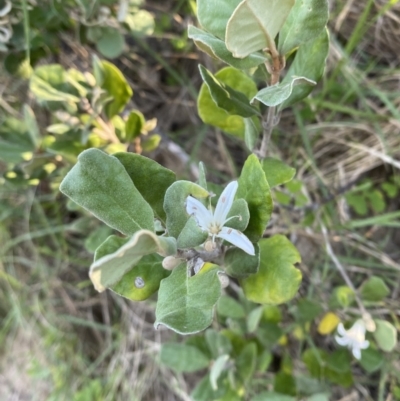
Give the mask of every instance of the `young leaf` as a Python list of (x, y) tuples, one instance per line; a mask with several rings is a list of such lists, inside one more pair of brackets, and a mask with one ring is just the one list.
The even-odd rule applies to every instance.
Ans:
[(25, 122), (13, 117), (6, 117), (0, 125), (0, 160), (11, 163), (19, 163), (25, 160), (23, 156), (34, 151), (34, 146), (32, 143), (31, 137), (29, 134), (28, 128)]
[(244, 384), (245, 384), (251, 380), (253, 376), (255, 370), (257, 358), (257, 346), (255, 342), (248, 342), (236, 360), (236, 364), (238, 373)]
[(208, 191), (198, 185), (191, 182), (181, 180), (183, 181), (177, 181), (170, 186), (165, 193), (164, 204), (164, 209), (166, 213), (166, 224), (169, 235), (178, 238), (181, 232), (189, 219), (189, 215), (187, 214), (185, 205), (188, 196), (191, 195), (196, 198), (207, 198), (209, 195)]
[(216, 389), (217, 391), (218, 386), (217, 382), (223, 371), (229, 359), (229, 355), (220, 355), (214, 362), (211, 368), (210, 373), (210, 380), (211, 386), (215, 392)]
[(156, 162), (139, 154), (122, 152), (112, 155), (117, 158), (124, 167), (129, 175), (134, 185), (151, 207), (159, 218), (164, 221), (166, 217), (163, 205), (165, 194), (168, 188), (175, 182), (176, 178), (175, 173)]
[(392, 352), (395, 347), (397, 343), (397, 330), (390, 322), (378, 319), (375, 320), (376, 325), (376, 329), (374, 333), (373, 333), (378, 345), (383, 351), (388, 352)]
[(205, 355), (196, 347), (184, 344), (172, 343), (168, 343), (163, 345), (161, 349), (160, 358), (161, 362), (170, 368), (179, 373), (184, 372), (194, 372), (206, 368), (209, 364), (209, 358)]
[(65, 177), (60, 186), (60, 191), (69, 197), (75, 202), (89, 211), (108, 225), (126, 235), (131, 235), (141, 229), (154, 230), (154, 215), (152, 209), (136, 188), (124, 167), (117, 158), (108, 155), (98, 149), (92, 148), (81, 153), (78, 158), (78, 162)]
[(263, 234), (272, 212), (272, 207), (273, 207), (270, 189), (260, 163), (256, 156), (254, 154), (249, 156), (244, 165), (238, 182), (239, 184), (238, 190), (236, 195), (238, 199), (242, 198), (246, 200), (250, 214), (250, 221), (244, 233), (249, 239), (251, 242), (255, 243)]
[[(137, 232), (130, 239), (125, 239), (114, 236), (109, 237), (96, 251), (94, 261), (91, 266), (89, 276), (93, 283), (97, 291), (101, 292), (108, 288), (113, 286), (119, 282), (123, 276), (139, 262), (143, 256), (154, 253), (158, 253), (164, 256), (172, 255), (176, 253), (176, 241), (172, 238), (162, 237), (158, 237), (153, 233), (147, 230), (142, 230)], [(131, 282), (132, 286), (135, 283)]]
[(320, 35), (320, 34), (325, 27), (328, 21), (328, 0), (298, 0), (295, 3), (283, 26), (279, 35), (279, 40), (278, 49), (281, 54), (285, 55), (289, 53), (300, 45), (309, 41)]
[(245, 143), (248, 149), (252, 152), (255, 147), (260, 133), (260, 127), (255, 124), (254, 120), (250, 118), (245, 118), (244, 121), (245, 128), (244, 133), (244, 137)]
[(260, 264), (259, 271), (255, 274), (241, 280), (242, 287), (247, 298), (253, 302), (271, 304), (280, 304), (289, 301), (296, 293), (299, 287), (301, 280), (301, 272), (293, 265), (301, 261), (300, 254), (294, 245), (283, 235), (276, 235), (267, 239), (263, 239), (259, 242), (260, 250)]
[(243, 58), (256, 51), (275, 47), (274, 39), (284, 23), (292, 8), (295, 0), (282, 0), (278, 2), (274, 0), (243, 0), (237, 7), (229, 19), (226, 29), (226, 46), (232, 53), (234, 57)]
[(36, 67), (30, 79), (30, 83), (29, 85), (30, 89), (40, 102), (47, 101), (65, 102), (76, 103), (80, 100), (75, 89), (67, 83), (67, 73), (61, 65), (53, 64)]
[(238, 248), (232, 248), (227, 251), (225, 255), (224, 262), (224, 266), (227, 274), (233, 277), (240, 278), (245, 277), (251, 274), (257, 273), (259, 267), (260, 261), (260, 257), (259, 248), (258, 244), (254, 244), (255, 254), (254, 256), (250, 255)]
[(134, 111), (131, 111), (125, 125), (125, 138), (128, 143), (137, 137), (140, 136), (142, 130), (145, 124), (145, 119), (143, 115), (140, 111), (136, 110), (132, 110)]
[(199, 22), (204, 29), (223, 40), (225, 39), (225, 33), (228, 20), (241, 0), (197, 0), (197, 15)]
[(233, 298), (229, 296), (224, 295), (220, 297), (217, 303), (217, 311), (218, 315), (235, 319), (245, 318), (245, 311), (242, 305), (237, 301)]
[(211, 324), (213, 316), (213, 309), (221, 294), (221, 288), (218, 276), (219, 267), (215, 265), (203, 273), (201, 271), (194, 276), (190, 277), (188, 275), (186, 263), (183, 263), (174, 269), (169, 277), (161, 281), (156, 310), (156, 319), (155, 326), (156, 328), (161, 324), (180, 334), (192, 334), (204, 330)]
[(112, 291), (124, 297), (133, 301), (141, 301), (146, 299), (153, 295), (159, 288), (161, 280), (167, 277), (171, 272), (163, 268), (162, 263), (164, 258), (156, 254), (151, 254), (142, 257), (138, 263), (129, 271), (123, 275), (121, 279), (115, 284), (110, 287)]
[(121, 112), (129, 101), (133, 94), (133, 92), (125, 78), (119, 69), (109, 62), (100, 60), (96, 57), (93, 58), (93, 66), (97, 84), (111, 96), (114, 99), (105, 106), (105, 113), (110, 120), (115, 115)]
[[(203, 84), (201, 87), (197, 103), (199, 116), (203, 121), (204, 123), (213, 125), (221, 129), (226, 132), (239, 137), (243, 137), (245, 128), (243, 117), (235, 115), (229, 115), (229, 113), (223, 109), (217, 106), (212, 97), (207, 85)], [(216, 73), (215, 77), (224, 84), (228, 85), (235, 90), (244, 93), (250, 100), (257, 92), (257, 87), (252, 79), (242, 72), (231, 67), (226, 67)]]
[(288, 80), (265, 88), (260, 90), (254, 97), (251, 101), (252, 104), (256, 100), (258, 100), (265, 105), (270, 107), (279, 105), (285, 102), (291, 95), (295, 86), (297, 85), (304, 84), (312, 86), (316, 85), (316, 82), (305, 77), (293, 77)]
[(377, 350), (370, 347), (366, 348), (368, 349), (363, 350), (361, 355), (361, 359), (359, 362), (362, 367), (369, 373), (372, 373), (378, 370), (382, 366), (384, 362), (384, 358), (382, 353)]
[[(329, 35), (327, 30), (325, 28), (321, 34), (308, 42), (300, 46), (290, 67), (282, 84), (289, 83), (293, 77), (303, 76), (312, 81), (317, 82), (320, 80), (323, 74), (329, 50)], [(305, 98), (313, 90), (313, 86), (306, 82), (294, 86), (291, 94), (280, 107), (280, 110), (296, 102)]]
[(198, 48), (206, 53), (210, 56), (216, 58), (237, 69), (246, 70), (254, 68), (264, 63), (267, 59), (267, 57), (260, 53), (252, 53), (248, 56), (242, 59), (239, 59), (232, 56), (231, 52), (227, 49), (224, 41), (192, 25), (189, 25), (188, 30), (188, 37), (194, 40), (194, 42)]
[(276, 186), (284, 184), (292, 180), (296, 172), (296, 170), (279, 160), (274, 158), (268, 157), (263, 160), (261, 164), (269, 185), (271, 189)]
[(41, 140), (40, 131), (35, 115), (32, 109), (26, 104), (24, 104), (23, 109), (24, 121), (27, 127), (32, 143), (35, 148), (38, 148), (40, 144)]
[(255, 107), (251, 106), (246, 95), (241, 92), (237, 91), (220, 81), (208, 70), (203, 66), (199, 64), (199, 69), (203, 80), (208, 87), (212, 98), (218, 107), (223, 109), (231, 115), (239, 115), (243, 117), (250, 117), (259, 113)]
[(375, 276), (371, 276), (367, 281), (363, 283), (360, 289), (360, 294), (363, 299), (367, 301), (379, 302), (380, 301), (389, 295), (390, 291), (384, 281), (379, 277)]

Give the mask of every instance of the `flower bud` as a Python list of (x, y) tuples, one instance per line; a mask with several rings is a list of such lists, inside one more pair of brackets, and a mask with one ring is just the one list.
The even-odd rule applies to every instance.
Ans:
[(229, 280), (228, 276), (224, 273), (221, 273), (217, 275), (220, 281), (221, 287), (221, 288), (225, 288), (229, 286)]
[(216, 245), (215, 242), (214, 242), (210, 240), (207, 241), (206, 241), (204, 245), (204, 249), (208, 252), (211, 252), (216, 249)]
[(181, 259), (179, 259), (173, 256), (168, 256), (163, 259), (162, 264), (163, 268), (167, 270), (172, 270), (181, 263)]

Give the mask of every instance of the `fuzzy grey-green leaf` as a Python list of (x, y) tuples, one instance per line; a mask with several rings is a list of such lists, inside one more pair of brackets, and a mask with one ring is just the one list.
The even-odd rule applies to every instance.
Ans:
[(166, 213), (166, 224), (169, 235), (177, 238), (185, 226), (189, 218), (188, 214), (185, 207), (187, 198), (190, 194), (196, 198), (203, 199), (208, 197), (209, 195), (208, 191), (196, 184), (189, 181), (180, 180), (173, 183), (166, 191), (164, 201), (164, 209)]
[(212, 57), (216, 58), (237, 69), (246, 70), (257, 67), (259, 65), (264, 63), (267, 59), (267, 57), (260, 53), (252, 53), (242, 59), (233, 57), (231, 52), (227, 49), (224, 41), (192, 25), (190, 25), (188, 29), (188, 37), (194, 40), (194, 42), (198, 48)]
[(162, 281), (160, 287), (158, 295), (158, 301), (156, 309), (156, 319), (155, 326), (156, 328), (161, 324), (181, 334), (192, 334), (204, 330), (211, 324), (213, 316), (213, 309), (221, 294), (221, 288), (218, 276), (219, 267), (215, 265), (211, 265), (207, 268), (204, 267), (199, 273), (189, 278), (186, 263), (182, 263), (172, 271), (171, 275)]
[[(100, 292), (117, 284), (126, 273), (139, 263), (143, 256), (155, 253), (161, 254), (164, 256), (176, 254), (176, 243), (173, 238), (163, 237), (157, 237), (153, 232), (146, 230), (141, 230), (136, 233), (130, 239), (123, 239), (113, 236), (109, 237), (96, 251), (95, 256), (95, 260), (91, 266), (89, 275), (96, 289)], [(113, 253), (105, 253), (111, 251)]]
[(327, 0), (297, 0), (280, 32), (278, 48), (281, 54), (285, 55), (302, 44), (319, 36), (327, 24), (329, 15)]
[(108, 225), (126, 235), (131, 235), (141, 229), (154, 230), (154, 214), (151, 208), (134, 185), (130, 177), (124, 167), (117, 158), (108, 155), (98, 149), (92, 148), (81, 153), (78, 158), (78, 162), (68, 173), (60, 185), (60, 191), (69, 197), (75, 202), (89, 211)]
[(232, 115), (238, 115), (247, 118), (260, 113), (255, 107), (251, 106), (246, 95), (239, 91), (237, 91), (228, 85), (219, 80), (208, 70), (204, 66), (200, 65), (199, 66), (200, 73), (210, 92), (212, 98), (218, 107), (226, 111)]
[(175, 173), (156, 162), (146, 157), (133, 153), (126, 153), (122, 152), (112, 155), (115, 157), (122, 163), (136, 188), (153, 209), (156, 214), (161, 220), (165, 221), (166, 216), (163, 206), (164, 199), (166, 191), (175, 181), (176, 177)]

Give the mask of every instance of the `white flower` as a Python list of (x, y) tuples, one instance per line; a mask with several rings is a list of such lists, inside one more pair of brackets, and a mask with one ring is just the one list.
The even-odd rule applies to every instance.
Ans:
[(237, 230), (229, 227), (225, 227), (225, 223), (234, 217), (239, 218), (239, 216), (230, 217), (228, 220), (227, 216), (232, 206), (238, 186), (237, 181), (233, 181), (223, 191), (219, 199), (216, 207), (214, 213), (206, 208), (203, 204), (192, 196), (188, 196), (186, 204), (186, 211), (191, 215), (193, 215), (198, 225), (203, 231), (207, 231), (212, 237), (213, 241), (217, 237), (227, 241), (251, 255), (255, 255), (254, 246), (244, 234)]
[(337, 331), (339, 335), (335, 336), (335, 340), (339, 345), (346, 346), (351, 350), (355, 358), (359, 360), (361, 359), (361, 349), (366, 349), (369, 345), (369, 341), (365, 340), (365, 336), (366, 328), (363, 320), (357, 320), (349, 330), (345, 329), (341, 322), (338, 326)]

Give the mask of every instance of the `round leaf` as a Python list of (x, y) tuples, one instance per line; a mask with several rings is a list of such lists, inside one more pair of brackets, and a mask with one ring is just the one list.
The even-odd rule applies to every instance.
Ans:
[(263, 239), (259, 242), (260, 250), (260, 264), (259, 271), (255, 274), (241, 280), (242, 287), (247, 298), (252, 301), (257, 303), (278, 304), (286, 302), (293, 298), (299, 287), (301, 280), (301, 272), (293, 265), (300, 262), (301, 258), (299, 253), (295, 246), (284, 236), (280, 235), (276, 235), (267, 239)]
[(377, 319), (376, 321), (375, 319), (376, 329), (373, 334), (378, 345), (383, 351), (387, 352), (391, 352), (395, 347), (397, 343), (397, 330), (392, 324), (388, 322), (383, 320)]
[(106, 57), (111, 59), (116, 58), (121, 55), (123, 51), (125, 46), (125, 42), (124, 38), (120, 32), (117, 29), (108, 28), (104, 29), (101, 37), (96, 43), (97, 50)]

